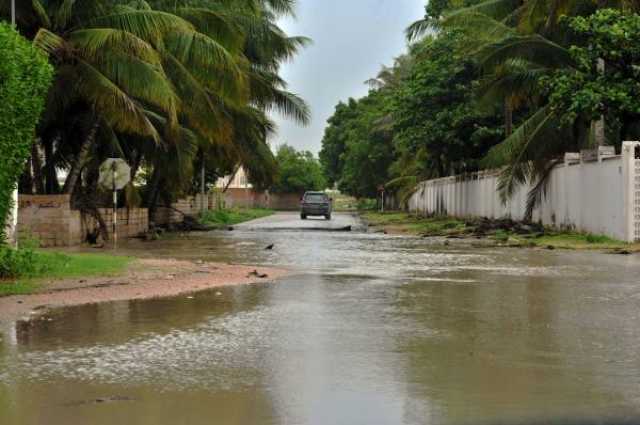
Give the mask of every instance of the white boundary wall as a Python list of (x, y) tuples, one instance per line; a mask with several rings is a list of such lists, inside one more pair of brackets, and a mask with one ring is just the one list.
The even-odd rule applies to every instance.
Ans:
[[(554, 227), (605, 235), (625, 241), (640, 241), (640, 142), (623, 142), (622, 155), (608, 155), (603, 151), (587, 160), (587, 155), (566, 154), (564, 163), (556, 166), (552, 172), (544, 199), (534, 212), (532, 220)], [(527, 195), (531, 187), (527, 185), (518, 188), (515, 194), (506, 204), (502, 204), (497, 188), (499, 171), (492, 170), (420, 182), (408, 203), (409, 211), (424, 215), (440, 214), (461, 217), (479, 217), (498, 218), (507, 217), (517, 220), (523, 220), (526, 207)]]

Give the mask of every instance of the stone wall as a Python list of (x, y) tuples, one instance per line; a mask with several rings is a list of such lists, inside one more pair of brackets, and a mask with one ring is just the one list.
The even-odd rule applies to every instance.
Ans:
[[(143, 233), (147, 232), (149, 227), (148, 212), (146, 208), (122, 208), (117, 210), (117, 227), (116, 229), (119, 240), (138, 236)], [(87, 233), (95, 231), (98, 227), (97, 220), (93, 217), (87, 214), (81, 214), (81, 227), (82, 235), (86, 236)], [(107, 227), (110, 240), (112, 239), (113, 219), (113, 209), (107, 208), (100, 208), (99, 211)]]
[(175, 224), (183, 222), (185, 216), (197, 216), (203, 208), (206, 209), (210, 208), (210, 197), (205, 194), (203, 199), (202, 195), (197, 195), (195, 196), (189, 196), (172, 203), (170, 207), (157, 207), (154, 216), (150, 219), (155, 225), (166, 226), (164, 225)]
[[(91, 216), (72, 209), (70, 205), (70, 195), (19, 195), (18, 232), (21, 238), (33, 238), (39, 241), (41, 247), (53, 247), (72, 246), (82, 244), (85, 240), (87, 233), (94, 231), (97, 227), (96, 220)], [(119, 209), (117, 227), (119, 238), (122, 239), (135, 236), (148, 230), (148, 209), (137, 209)], [(112, 230), (113, 216), (111, 209), (98, 209), (107, 225), (110, 235)]]
[(77, 245), (83, 241), (80, 212), (70, 208), (70, 195), (19, 195), (18, 232), (20, 238), (32, 238), (37, 239), (42, 247), (67, 246)]
[[(640, 240), (640, 142), (624, 142), (621, 156), (604, 148), (595, 154), (588, 152), (566, 154), (564, 163), (555, 167), (551, 173), (545, 197), (533, 214), (533, 220), (554, 227), (605, 235), (629, 242)], [(526, 185), (519, 187), (511, 198), (505, 204), (501, 200), (497, 189), (499, 170), (491, 170), (482, 172), (425, 181), (420, 183), (408, 203), (409, 210), (423, 215), (444, 214), (459, 217), (475, 216), (493, 218), (509, 217), (521, 221), (525, 215), (527, 196), (532, 186)]]

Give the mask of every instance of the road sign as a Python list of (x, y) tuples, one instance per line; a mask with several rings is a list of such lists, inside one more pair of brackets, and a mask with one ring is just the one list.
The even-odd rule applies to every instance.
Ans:
[(109, 158), (102, 163), (99, 170), (99, 185), (108, 190), (113, 190), (113, 206), (112, 215), (113, 213), (112, 228), (113, 246), (115, 250), (117, 246), (117, 191), (122, 189), (129, 183), (131, 176), (131, 170), (128, 164), (123, 159), (117, 158)]
[(99, 169), (99, 182), (100, 186), (107, 190), (121, 190), (129, 183), (131, 175), (131, 168), (123, 159), (117, 158), (109, 158), (102, 163)]

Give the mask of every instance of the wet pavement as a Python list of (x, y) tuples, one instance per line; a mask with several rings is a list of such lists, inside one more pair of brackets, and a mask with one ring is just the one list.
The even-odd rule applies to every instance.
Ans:
[(112, 303), (57, 310), (47, 320), (5, 326), (0, 344), (0, 424), (315, 424), (445, 424), (526, 423), (640, 417), (640, 257), (596, 253), (518, 249), (473, 249), (463, 245), (444, 246), (440, 241), (351, 231), (315, 231), (305, 226), (360, 226), (353, 216), (337, 214), (332, 222), (296, 219), (296, 215), (284, 214), (221, 232), (176, 237), (156, 243), (130, 242), (125, 251), (142, 256), (164, 256), (290, 267), (295, 273), (275, 283), (232, 287), (169, 299)]

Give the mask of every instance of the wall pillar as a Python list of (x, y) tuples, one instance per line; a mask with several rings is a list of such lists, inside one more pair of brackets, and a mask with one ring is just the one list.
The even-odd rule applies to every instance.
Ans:
[(633, 242), (640, 241), (640, 142), (634, 141), (624, 141), (622, 147), (622, 169), (624, 190), (623, 191), (624, 224), (625, 240), (628, 242)]
[(5, 225), (5, 230), (6, 242), (12, 246), (17, 246), (17, 233), (18, 211), (18, 193), (17, 189), (12, 192), (12, 204), (11, 208), (8, 213)]

